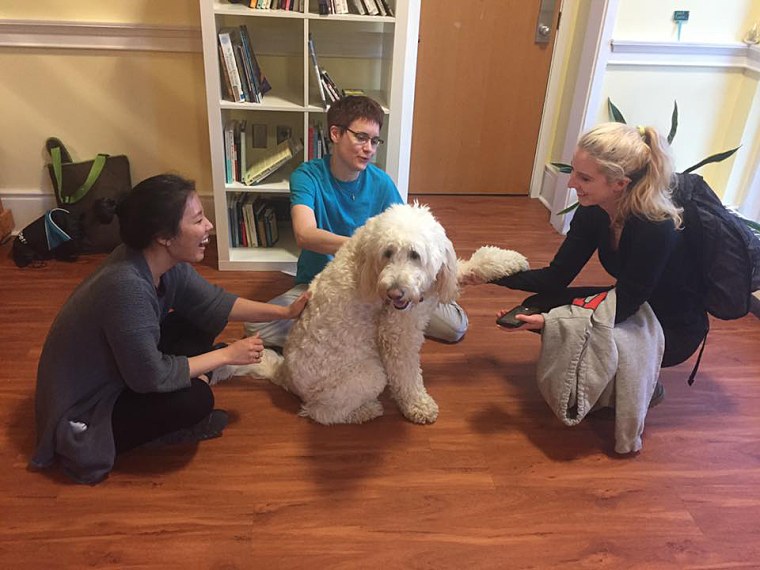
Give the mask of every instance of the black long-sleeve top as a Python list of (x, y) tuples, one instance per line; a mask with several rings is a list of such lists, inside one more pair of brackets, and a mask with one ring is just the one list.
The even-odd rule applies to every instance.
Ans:
[(664, 328), (704, 327), (707, 319), (700, 296), (701, 280), (698, 264), (689, 254), (684, 232), (676, 229), (670, 220), (656, 222), (632, 216), (624, 224), (617, 251), (613, 248), (609, 216), (598, 206), (584, 207), (579, 205), (566, 238), (549, 266), (541, 269), (530, 270), (509, 276), (494, 282), (505, 287), (539, 293), (552, 293), (566, 288), (584, 267), (595, 250), (599, 250), (599, 258), (605, 270), (616, 279), (617, 305), (615, 323), (623, 321), (636, 312), (641, 304), (648, 301)]

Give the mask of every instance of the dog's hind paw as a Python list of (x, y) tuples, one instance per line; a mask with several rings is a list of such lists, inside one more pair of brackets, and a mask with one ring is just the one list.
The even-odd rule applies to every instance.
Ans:
[(437, 403), (427, 394), (425, 394), (413, 402), (398, 402), (399, 408), (404, 416), (409, 420), (415, 423), (422, 424), (434, 423), (437, 419), (439, 410)]
[(364, 423), (383, 415), (383, 408), (381, 403), (377, 400), (373, 400), (363, 404), (348, 415), (347, 423)]

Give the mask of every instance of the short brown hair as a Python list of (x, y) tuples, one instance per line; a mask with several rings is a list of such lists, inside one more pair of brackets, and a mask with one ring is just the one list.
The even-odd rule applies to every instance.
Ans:
[(331, 105), (327, 113), (328, 131), (333, 125), (344, 129), (350, 126), (354, 120), (361, 119), (376, 123), (382, 128), (384, 119), (384, 113), (381, 107), (377, 102), (370, 98), (365, 96), (346, 96)]

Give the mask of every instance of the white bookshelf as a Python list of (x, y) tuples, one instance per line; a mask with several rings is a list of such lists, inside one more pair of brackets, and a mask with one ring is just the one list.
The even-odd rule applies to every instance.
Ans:
[[(359, 88), (379, 102), (387, 115), (381, 134), (386, 143), (378, 149), (376, 164), (387, 172), (397, 185), (403, 198), (407, 197), (420, 4), (420, 0), (389, 0), (395, 16), (318, 15), (318, 0), (304, 0), (304, 12), (253, 9), (241, 4), (231, 4), (224, 0), (200, 0), (201, 23), (219, 269), (225, 270), (294, 271), (299, 252), (287, 219), (279, 223), (280, 239), (274, 247), (231, 247), (227, 204), (230, 197), (242, 192), (252, 192), (287, 201), (289, 192), (288, 176), (307, 156), (306, 140), (309, 126), (319, 121), (326, 128), (325, 111), (321, 104), (309, 57), (307, 39), (312, 33), (319, 64), (326, 69), (341, 88)], [(246, 119), (247, 124), (267, 124), (268, 152), (276, 145), (276, 126), (290, 125), (294, 137), (303, 139), (305, 148), (290, 163), (255, 186), (225, 182), (225, 166), (223, 124), (230, 118)], [(272, 87), (259, 103), (236, 103), (223, 100), (216, 34), (220, 28), (247, 24), (255, 54)], [(263, 151), (246, 148), (249, 161)]]

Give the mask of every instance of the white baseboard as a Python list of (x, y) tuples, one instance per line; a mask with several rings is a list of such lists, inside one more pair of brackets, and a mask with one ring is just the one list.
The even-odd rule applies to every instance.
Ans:
[[(18, 190), (14, 191), (4, 190), (0, 194), (0, 198), (4, 209), (12, 211), (15, 224), (14, 235), (52, 208), (56, 207), (56, 202), (54, 194), (30, 190)], [(215, 220), (213, 197), (209, 195), (200, 195), (201, 200), (206, 216), (211, 220)]]

